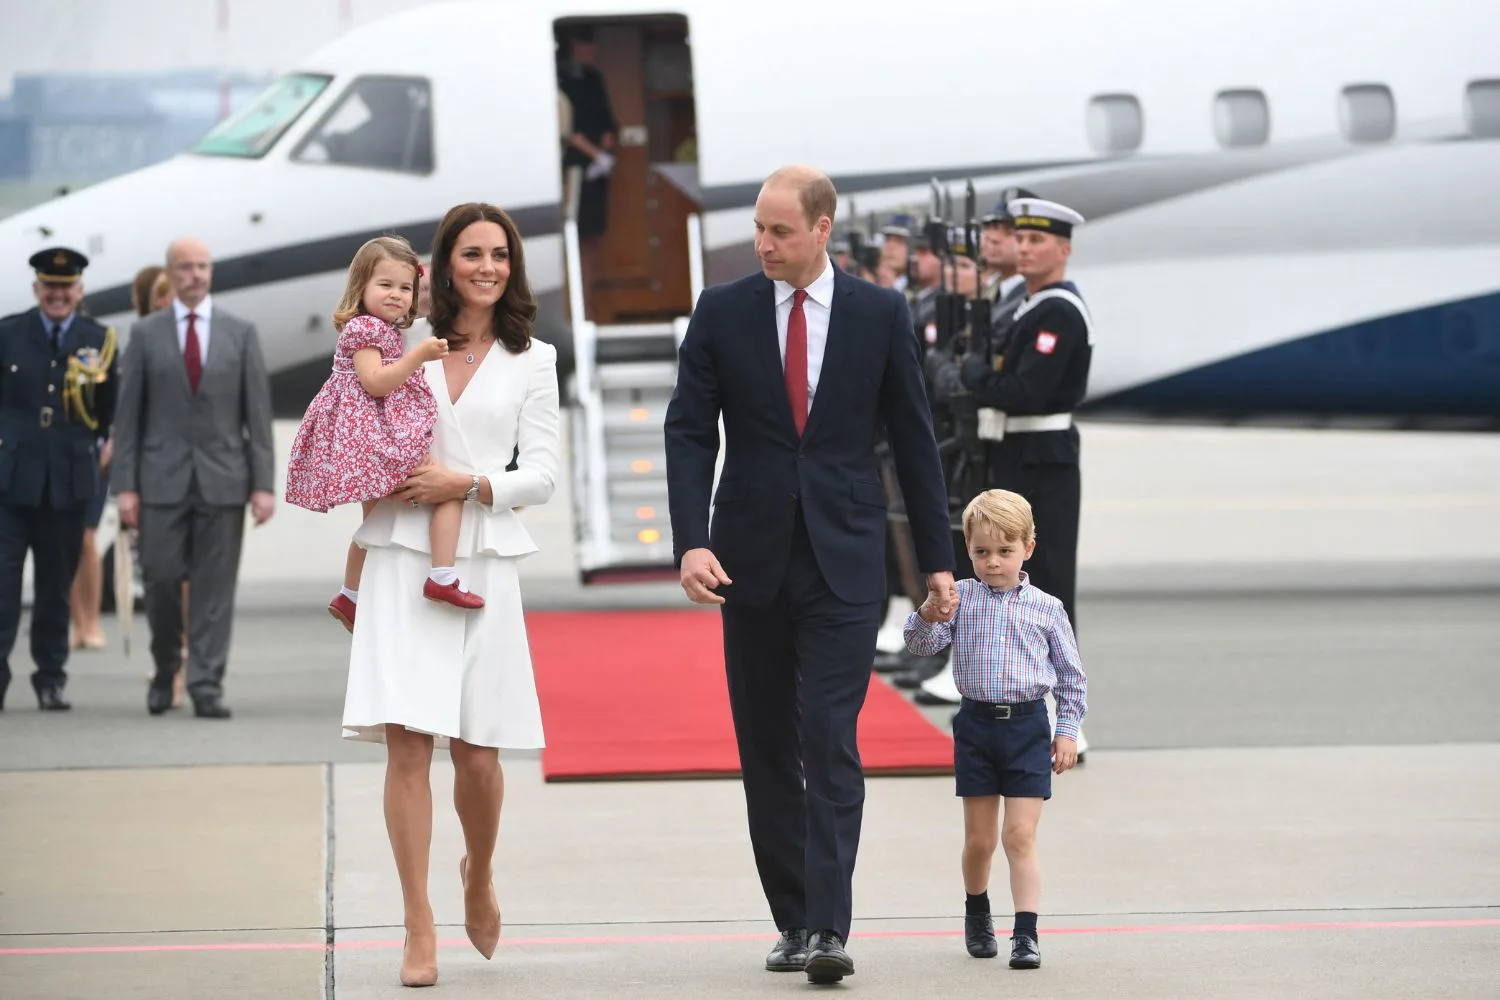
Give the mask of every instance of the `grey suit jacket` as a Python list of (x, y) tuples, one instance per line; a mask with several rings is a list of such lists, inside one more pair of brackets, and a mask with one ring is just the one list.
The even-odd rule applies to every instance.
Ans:
[(166, 307), (134, 323), (122, 361), (110, 483), (114, 492), (138, 491), (144, 504), (176, 504), (186, 500), (192, 480), (205, 501), (217, 505), (244, 505), (253, 490), (274, 491), (274, 452), (270, 385), (256, 327), (213, 304), (208, 349), (197, 394), (192, 393), (178, 342), (174, 309)]

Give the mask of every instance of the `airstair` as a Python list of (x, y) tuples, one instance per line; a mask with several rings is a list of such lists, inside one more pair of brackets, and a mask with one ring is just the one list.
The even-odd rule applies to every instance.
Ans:
[[(575, 360), (571, 389), (564, 397), (571, 409), (571, 474), (578, 567), (584, 583), (674, 577), (663, 424), (677, 376), (676, 352), (686, 332), (689, 317), (679, 317), (670, 322), (599, 325), (586, 318), (574, 198), (569, 198), (564, 227), (566, 278)], [(703, 287), (702, 229), (699, 215), (687, 218), (692, 301), (696, 302)]]

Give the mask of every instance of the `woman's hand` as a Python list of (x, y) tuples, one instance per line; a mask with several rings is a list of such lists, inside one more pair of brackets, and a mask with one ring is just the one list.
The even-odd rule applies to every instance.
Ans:
[(434, 504), (446, 501), (463, 499), (471, 483), (471, 477), (449, 470), (427, 458), (416, 468), (400, 487), (391, 494), (401, 502), (421, 504)]

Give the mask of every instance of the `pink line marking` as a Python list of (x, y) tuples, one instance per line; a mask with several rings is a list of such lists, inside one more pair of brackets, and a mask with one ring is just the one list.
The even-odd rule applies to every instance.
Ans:
[[(1500, 927), (1500, 918), (1455, 920), (1353, 921), (1257, 923), (1171, 924), (1043, 928), (1043, 936), (1059, 935), (1161, 933), (1271, 933), (1297, 931), (1332, 931)], [(0, 956), (67, 956), (72, 955), (189, 952), (325, 951), (325, 944), (310, 942), (226, 942), (222, 943), (20, 948), (0, 949)], [(501, 939), (501, 947), (656, 944), (673, 943), (742, 942), (774, 939), (773, 933), (724, 933), (720, 934), (676, 934), (575, 937), (560, 936)], [(856, 931), (852, 939), (943, 937), (959, 936), (963, 931), (957, 929)], [(341, 941), (335, 944), (335, 950), (402, 949), (401, 939)], [(470, 948), (466, 939), (439, 940), (440, 948)]]

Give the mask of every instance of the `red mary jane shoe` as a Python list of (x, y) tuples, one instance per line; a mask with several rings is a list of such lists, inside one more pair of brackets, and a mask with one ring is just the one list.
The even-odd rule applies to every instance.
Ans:
[(331, 616), (342, 623), (349, 632), (353, 633), (356, 614), (356, 604), (341, 592), (328, 604), (328, 610)]
[(424, 583), (423, 596), (430, 600), (449, 604), (455, 607), (468, 610), (483, 608), (485, 601), (477, 595), (460, 590), (457, 582), (447, 585), (438, 584), (429, 577)]

